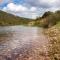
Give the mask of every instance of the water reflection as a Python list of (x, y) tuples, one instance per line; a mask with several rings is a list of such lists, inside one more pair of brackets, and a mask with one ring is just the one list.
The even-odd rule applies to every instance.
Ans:
[[(24, 26), (8, 26), (8, 27), (0, 27), (0, 55), (8, 55), (9, 56), (8, 54), (13, 52), (13, 54), (12, 55), (15, 54), (16, 51), (16, 55), (17, 53), (23, 53), (22, 50), (27, 49), (28, 50), (30, 48), (31, 49), (33, 47), (31, 46), (32, 40), (34, 40), (36, 37), (37, 35), (38, 28), (37, 27), (24, 27)], [(27, 48), (26, 47), (27, 46)], [(22, 50), (21, 50), (22, 49)], [(21, 51), (20, 50), (21, 50)]]
[(50, 60), (48, 58), (46, 59), (47, 56), (45, 56), (49, 53), (47, 53), (48, 49), (47, 45), (48, 47), (48, 41), (44, 35), (42, 34), (42, 30), (44, 29), (36, 27), (32, 27), (18, 26), (6, 26), (4, 27), (0, 27), (0, 60), (41, 60), (39, 59), (44, 60)]

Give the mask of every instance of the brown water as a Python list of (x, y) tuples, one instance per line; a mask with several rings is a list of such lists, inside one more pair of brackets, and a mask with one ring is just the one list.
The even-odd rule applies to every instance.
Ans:
[(47, 45), (48, 47), (48, 41), (46, 37), (44, 36), (42, 32), (44, 30), (41, 28), (36, 27), (32, 27), (18, 26), (7, 26), (9, 27), (5, 26), (6, 27), (0, 27), (0, 60), (49, 60), (49, 57), (47, 56), (48, 54), (47, 50), (48, 51)]

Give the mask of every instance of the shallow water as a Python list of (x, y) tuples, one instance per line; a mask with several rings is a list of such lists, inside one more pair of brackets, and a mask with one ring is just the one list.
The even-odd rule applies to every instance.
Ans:
[[(38, 47), (41, 47), (44, 46), (45, 43), (47, 42), (43, 41), (43, 39), (46, 39), (42, 36), (42, 28), (38, 28), (38, 27), (25, 27), (25, 26), (5, 26), (5, 27), (0, 27), (0, 55), (1, 55), (1, 59), (0, 60), (6, 59), (6, 60), (9, 60), (10, 59), (10, 60), (16, 60), (17, 57), (21, 54), (25, 56), (26, 54), (29, 54), (30, 55), (34, 53), (32, 51), (33, 51), (33, 49), (39, 48)], [(20, 60), (24, 60), (23, 57), (20, 58)], [(45, 49), (41, 49), (45, 51)], [(29, 53), (26, 53), (29, 52)], [(26, 52), (26, 51), (28, 51)], [(30, 54), (30, 53), (32, 53)], [(39, 42), (40, 41), (40, 42)], [(33, 60), (33, 59), (32, 59)], [(34, 60), (35, 60), (35, 59)], [(37, 60), (37, 59), (36, 60)]]

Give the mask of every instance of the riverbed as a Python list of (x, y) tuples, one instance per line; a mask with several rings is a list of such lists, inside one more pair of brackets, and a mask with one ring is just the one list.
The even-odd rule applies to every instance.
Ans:
[(34, 27), (19, 26), (4, 26), (2, 27), (1, 25), (0, 30), (0, 60), (5, 60), (3, 59), (8, 60), (45, 60), (46, 58), (46, 60), (50, 58), (46, 55), (48, 55), (48, 51), (47, 53), (48, 49), (47, 47), (48, 45), (48, 40), (42, 32), (43, 32), (43, 29), (42, 28)]

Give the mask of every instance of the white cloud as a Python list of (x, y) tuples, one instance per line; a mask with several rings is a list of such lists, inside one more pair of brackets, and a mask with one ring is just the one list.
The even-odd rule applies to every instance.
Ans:
[(43, 2), (46, 3), (55, 3), (56, 1), (57, 0), (38, 0), (41, 2), (42, 1), (43, 4)]
[(9, 10), (15, 12), (21, 12), (29, 10), (25, 7), (21, 5), (17, 5), (13, 3), (9, 3), (6, 8), (5, 6), (3, 9), (4, 10)]
[(37, 10), (36, 7), (31, 7), (30, 11), (36, 11)]
[[(12, 3), (8, 3), (6, 7), (3, 8), (3, 10), (17, 15), (20, 16), (32, 18), (36, 18), (35, 17), (40, 15), (40, 16), (46, 11), (55, 11), (59, 9), (60, 9), (60, 0), (23, 0), (25, 1), (23, 5), (21, 4), (17, 4), (19, 5)], [(9, 1), (10, 0), (8, 0), (8, 1)], [(29, 7), (28, 8), (28, 6), (29, 6)]]
[(32, 12), (37, 10), (37, 8), (35, 7), (31, 7), (29, 8), (25, 6), (21, 5), (17, 5), (13, 3), (9, 3), (6, 7), (3, 8), (3, 10), (8, 10), (16, 12), (28, 12), (28, 11)]
[(46, 11), (50, 11), (55, 12), (56, 10), (60, 10), (60, 8), (54, 7), (55, 8), (51, 7), (53, 8), (46, 9)]
[(35, 7), (31, 7), (29, 8), (25, 6), (21, 5), (17, 5), (13, 3), (9, 3), (6, 7), (3, 8), (3, 11), (9, 12), (14, 14), (20, 16), (31, 18), (35, 18), (37, 16), (37, 12), (36, 14), (37, 11), (37, 8)]

